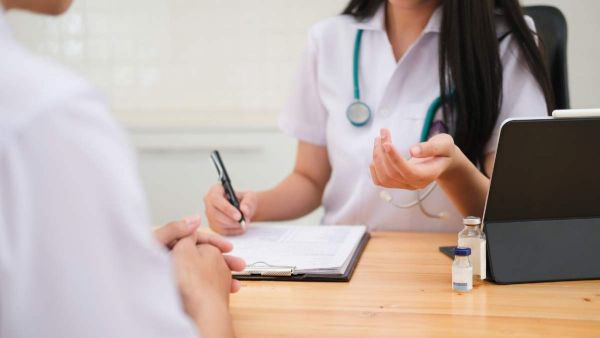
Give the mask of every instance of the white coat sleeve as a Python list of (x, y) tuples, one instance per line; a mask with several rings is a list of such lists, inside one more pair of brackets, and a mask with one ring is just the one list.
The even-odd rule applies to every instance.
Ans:
[(44, 108), (48, 111), (10, 137), (0, 148), (0, 201), (5, 208), (0, 221), (0, 235), (4, 237), (1, 250), (0, 297), (0, 336), (16, 338), (43, 337), (53, 338), (72, 337), (82, 338), (135, 337), (198, 337), (197, 329), (183, 311), (168, 253), (152, 238), (143, 193), (137, 178), (133, 155), (127, 145), (123, 132), (113, 123), (103, 103), (90, 96), (83, 95), (67, 102)]
[[(502, 103), (499, 116), (492, 135), (485, 148), (485, 153), (491, 153), (496, 151), (499, 139), (501, 126), (508, 118), (518, 118), (543, 117), (548, 115), (547, 111), (547, 107), (544, 95), (540, 86), (528, 67), (525, 59), (516, 41), (511, 34), (501, 44), (501, 60), (503, 67), (503, 80)], [(527, 24), (535, 31), (535, 26), (533, 22), (530, 18), (526, 17)]]
[(302, 141), (318, 145), (326, 145), (326, 134), (327, 112), (320, 95), (318, 79), (318, 53), (316, 41), (311, 31), (309, 35), (308, 42), (302, 55), (299, 68), (293, 84), (291, 94), (280, 116), (279, 123), (280, 128), (286, 133)]

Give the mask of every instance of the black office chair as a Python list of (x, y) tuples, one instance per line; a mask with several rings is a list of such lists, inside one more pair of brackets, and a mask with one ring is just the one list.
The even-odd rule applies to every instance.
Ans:
[(558, 109), (569, 109), (570, 105), (568, 79), (567, 62), (567, 23), (565, 18), (559, 9), (549, 6), (528, 6), (524, 8), (525, 14), (529, 16), (534, 20), (538, 34), (542, 43), (541, 45), (554, 91), (556, 107)]

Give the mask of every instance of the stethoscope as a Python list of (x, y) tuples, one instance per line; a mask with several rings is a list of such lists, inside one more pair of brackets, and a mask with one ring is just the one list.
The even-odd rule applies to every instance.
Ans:
[[(366, 126), (372, 118), (372, 113), (370, 107), (360, 99), (359, 70), (359, 62), (360, 52), (363, 30), (359, 29), (356, 35), (354, 48), (353, 63), (354, 102), (349, 105), (346, 112), (348, 120), (353, 126), (358, 127)], [(394, 203), (393, 198), (387, 191), (380, 191), (380, 198), (386, 202), (398, 208), (408, 209), (418, 205), (422, 213), (428, 217), (438, 219), (444, 219), (448, 217), (447, 213), (443, 212), (438, 214), (433, 214), (427, 211), (422, 203), (433, 191), (437, 185), (435, 182), (421, 194), (420, 190), (416, 191), (416, 198), (413, 202), (406, 204), (398, 204)], [(427, 142), (436, 112), (441, 108), (441, 97), (437, 97), (430, 105), (427, 111), (420, 137), (420, 142)]]

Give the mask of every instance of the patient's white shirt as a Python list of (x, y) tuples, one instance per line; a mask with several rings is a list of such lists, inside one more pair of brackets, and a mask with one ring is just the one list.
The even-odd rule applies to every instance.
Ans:
[(114, 122), (102, 97), (84, 81), (60, 67), (32, 56), (15, 42), (0, 9), (0, 337), (29, 338), (190, 337), (197, 337), (198, 333), (193, 323), (183, 311), (168, 253), (152, 237), (143, 193), (137, 178), (133, 153), (127, 144), (124, 133)]

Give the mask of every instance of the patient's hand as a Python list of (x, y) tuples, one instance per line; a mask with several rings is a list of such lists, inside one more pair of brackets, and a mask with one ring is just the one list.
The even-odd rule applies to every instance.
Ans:
[(182, 220), (176, 221), (171, 222), (158, 228), (154, 229), (154, 235), (157, 240), (163, 245), (169, 249), (173, 248), (177, 241), (189, 236), (195, 235), (199, 226), (200, 226), (201, 221), (199, 216), (194, 216), (192, 217), (187, 217)]
[(234, 337), (229, 309), (229, 293), (237, 291), (239, 287), (238, 282), (232, 279), (231, 270), (243, 270), (243, 261), (236, 258), (225, 256), (214, 246), (209, 244), (197, 244), (193, 237), (185, 237), (176, 243), (172, 250), (171, 256), (173, 261), (180, 294), (185, 311), (196, 323), (203, 337)]
[(194, 216), (190, 217), (187, 217), (182, 220), (171, 222), (154, 230), (154, 234), (159, 242), (169, 249), (172, 249), (177, 242), (182, 239), (191, 236), (195, 238), (197, 244), (210, 244), (218, 248), (223, 253), (229, 252), (233, 249), (231, 243), (222, 237), (214, 234), (202, 233), (197, 231), (201, 223), (200, 216)]
[[(159, 242), (169, 249), (173, 249), (179, 241), (189, 239), (199, 247), (203, 245), (210, 245), (218, 249), (221, 254), (228, 253), (233, 249), (233, 245), (223, 237), (215, 234), (199, 232), (197, 230), (200, 224), (200, 216), (188, 217), (180, 221), (171, 222), (154, 230), (154, 234)], [(245, 262), (240, 258), (232, 256), (223, 255), (225, 261), (230, 271), (242, 271), (245, 266)], [(231, 292), (237, 292), (240, 286), (238, 280), (231, 280)]]

